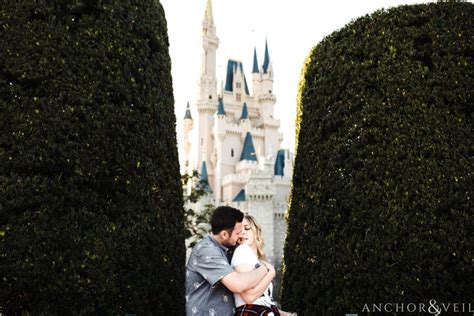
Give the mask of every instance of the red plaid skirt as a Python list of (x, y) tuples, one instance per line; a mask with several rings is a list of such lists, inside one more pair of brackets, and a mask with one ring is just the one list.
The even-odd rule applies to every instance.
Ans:
[(265, 306), (261, 305), (250, 304), (246, 304), (240, 306), (236, 308), (235, 316), (261, 316), (268, 315), (271, 311), (276, 316), (280, 315), (278, 308), (274, 305), (270, 307)]

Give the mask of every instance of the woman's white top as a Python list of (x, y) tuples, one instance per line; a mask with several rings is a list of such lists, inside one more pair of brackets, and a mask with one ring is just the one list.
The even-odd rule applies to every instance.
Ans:
[[(249, 265), (253, 267), (259, 262), (258, 258), (249, 245), (242, 244), (237, 247), (233, 255), (231, 262), (231, 266), (234, 268), (239, 265)], [(273, 286), (271, 282), (270, 282), (267, 288), (264, 292), (261, 297), (257, 298), (252, 304), (268, 306), (275, 305), (275, 304), (272, 298), (273, 296)], [(234, 292), (235, 305), (238, 307), (246, 304), (240, 295)]]

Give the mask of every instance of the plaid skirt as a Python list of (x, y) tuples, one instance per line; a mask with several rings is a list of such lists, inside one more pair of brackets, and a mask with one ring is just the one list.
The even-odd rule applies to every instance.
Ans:
[(270, 307), (265, 306), (261, 305), (250, 304), (246, 304), (240, 306), (236, 308), (235, 316), (260, 316), (269, 315), (269, 313), (273, 313), (275, 316), (279, 316), (280, 314), (278, 309), (274, 304)]

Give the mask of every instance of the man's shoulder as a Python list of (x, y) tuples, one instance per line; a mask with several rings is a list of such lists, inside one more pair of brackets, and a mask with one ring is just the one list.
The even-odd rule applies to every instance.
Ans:
[(194, 246), (193, 251), (197, 254), (212, 252), (222, 253), (221, 252), (220, 247), (215, 244), (216, 243), (212, 241), (210, 236), (206, 236), (201, 240)]

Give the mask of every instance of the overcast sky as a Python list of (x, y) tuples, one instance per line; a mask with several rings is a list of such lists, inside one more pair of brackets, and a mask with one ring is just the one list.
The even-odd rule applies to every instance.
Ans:
[[(333, 0), (327, 1), (310, 0), (212, 0), (213, 12), (216, 30), (220, 43), (217, 53), (217, 76), (218, 82), (224, 78), (228, 58), (242, 60), (248, 83), (251, 87), (251, 73), (253, 61), (253, 50), (256, 46), (260, 66), (263, 62), (265, 37), (268, 41), (269, 51), (274, 70), (274, 92), (276, 96), (275, 115), (281, 122), (280, 130), (284, 135), (282, 147), (294, 150), (296, 102), (298, 83), (303, 62), (311, 49), (325, 37), (357, 18), (383, 8), (388, 8), (404, 4), (426, 3), (431, 1), (403, 0)], [(199, 78), (202, 47), (201, 25), (207, 0), (161, 0), (167, 18), (172, 66), (172, 70), (179, 150), (181, 150), (182, 122), (187, 102), (194, 106), (197, 93), (197, 83)], [(198, 117), (195, 107), (192, 111), (193, 118)]]

